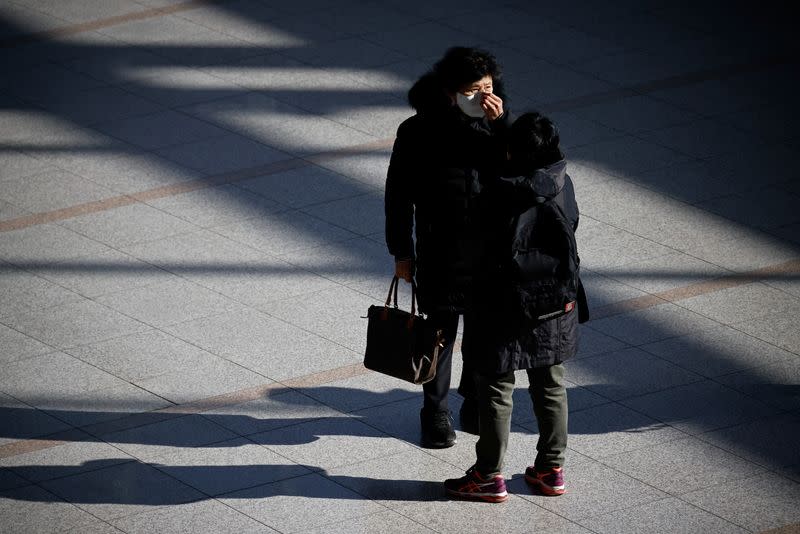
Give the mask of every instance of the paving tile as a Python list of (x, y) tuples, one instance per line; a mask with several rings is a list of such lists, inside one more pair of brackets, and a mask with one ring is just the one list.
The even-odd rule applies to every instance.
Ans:
[(51, 224), (44, 224), (7, 232), (0, 233), (0, 257), (13, 264), (23, 264), (27, 262), (52, 263), (99, 252), (108, 251), (108, 247), (65, 228)]
[(0, 432), (0, 444), (10, 443), (17, 440), (22, 440), (39, 436), (45, 436), (68, 430), (72, 427), (62, 420), (57, 419), (44, 412), (0, 392)]
[(58, 163), (72, 172), (104, 186), (119, 194), (129, 194), (172, 185), (197, 179), (204, 175), (201, 172), (189, 169), (155, 154), (134, 150), (126, 153), (119, 153), (111, 151), (101, 151), (84, 153), (78, 159)]
[(317, 164), (322, 167), (358, 181), (366, 186), (380, 188), (384, 188), (391, 150), (385, 149), (383, 150), (369, 150), (357, 155), (338, 154), (334, 157), (318, 159)]
[(223, 136), (160, 149), (156, 153), (166, 159), (188, 168), (208, 174), (216, 174), (252, 168), (287, 159), (287, 155), (266, 145), (244, 136), (233, 134), (228, 134)]
[[(591, 316), (591, 311), (604, 306), (640, 297), (646, 296), (646, 293), (642, 291), (597, 273), (586, 268), (582, 268), (580, 277), (586, 292)], [(587, 261), (582, 259), (582, 265), (587, 265)]]
[(706, 380), (621, 401), (625, 405), (689, 434), (697, 434), (770, 415), (778, 410), (710, 380)]
[(737, 481), (683, 495), (684, 500), (698, 507), (751, 531), (762, 531), (797, 523), (800, 519), (800, 512), (796, 505), (800, 492), (797, 484), (777, 475), (767, 474), (756, 476), (745, 481)]
[(54, 93), (52, 97), (43, 102), (42, 106), (49, 112), (62, 116), (80, 125), (93, 125), (104, 121), (119, 120), (154, 113), (163, 109), (160, 105), (137, 96), (117, 87), (100, 87), (86, 90), (60, 93)]
[(434, 530), (411, 520), (395, 512), (388, 510), (334, 524), (327, 524), (321, 527), (305, 532), (320, 534), (343, 534), (347, 533), (362, 534), (370, 534), (378, 532), (382, 534), (402, 534), (408, 532), (435, 532)]
[[(358, 353), (363, 353), (366, 340), (366, 321), (364, 317), (370, 305), (378, 302), (346, 288), (338, 288), (321, 291), (307, 297), (301, 297), (274, 303), (269, 308), (269, 313), (289, 323), (312, 332)], [(337, 303), (331, 308), (320, 308), (318, 302), (330, 302)]]
[(144, 462), (158, 462), (164, 457), (188, 448), (202, 447), (234, 439), (236, 435), (199, 415), (188, 415), (146, 425), (101, 435), (103, 440)]
[(72, 504), (65, 502), (55, 495), (37, 486), (26, 486), (0, 492), (0, 513), (3, 518), (3, 525), (15, 532), (57, 533), (93, 518), (93, 517)]
[(361, 355), (302, 329), (251, 310), (213, 316), (170, 326), (167, 331), (180, 338), (248, 369), (275, 380), (283, 380), (359, 362), (363, 359)]
[(192, 368), (179, 370), (136, 381), (137, 386), (147, 391), (164, 398), (176, 404), (183, 404), (206, 398), (267, 384), (273, 382), (269, 378), (220, 358), (206, 362), (195, 364)]
[(365, 374), (342, 380), (332, 381), (320, 386), (299, 389), (301, 392), (341, 412), (351, 412), (398, 401), (408, 398), (420, 398), (420, 387), (379, 373), (370, 372)]
[(94, 128), (108, 135), (148, 150), (153, 150), (176, 145), (180, 145), (205, 139), (223, 136), (228, 132), (222, 129), (182, 113), (171, 110), (166, 110), (149, 115), (94, 125)]
[(138, 462), (128, 462), (81, 474), (44, 482), (42, 486), (98, 518), (106, 521), (150, 510), (155, 506), (173, 505), (198, 500), (203, 495), (146, 464)]
[[(751, 229), (744, 229), (728, 223), (728, 226), (738, 230), (715, 241), (709, 235), (707, 240), (704, 235), (693, 241), (686, 241), (675, 247), (703, 260), (737, 272), (745, 272), (755, 270), (793, 260), (799, 256), (797, 246), (791, 243)], [(678, 237), (669, 238), (671, 242)]]
[(566, 368), (571, 381), (609, 399), (618, 400), (694, 382), (701, 380), (699, 375), (671, 364), (637, 348), (628, 348), (600, 355), (567, 362)]
[(263, 5), (259, 3), (247, 1), (237, 1), (222, 9), (213, 5), (202, 7), (181, 12), (178, 16), (219, 32), (227, 34), (260, 46), (264, 48), (279, 48), (304, 45), (306, 41), (281, 29), (279, 25), (272, 22), (276, 19), (286, 16), (286, 9), (282, 6)]
[[(406, 56), (358, 37), (349, 37), (347, 38), (304, 47), (285, 50), (283, 54), (304, 63), (323, 68), (333, 66), (343, 57), (352, 58), (348, 62), (351, 66), (361, 68), (373, 68), (406, 59)], [(339, 10), (335, 10), (329, 14), (334, 14)], [(327, 23), (333, 23), (328, 18)]]
[(713, 119), (706, 119), (691, 123), (638, 134), (643, 138), (696, 158), (704, 158), (744, 149), (754, 144), (753, 138), (722, 123)]
[[(24, 101), (41, 104), (52, 98), (58, 98), (59, 93), (73, 93), (104, 86), (106, 83), (53, 63), (34, 66), (30, 69), (16, 74), (13, 84), (9, 81), (0, 82), (1, 86), (10, 94), (18, 97)], [(53, 84), (52, 79), (59, 79), (59, 84)]]
[(260, 195), (277, 203), (295, 208), (354, 196), (363, 194), (366, 190), (363, 185), (348, 179), (341, 175), (316, 166), (312, 165), (296, 169), (268, 175), (237, 183), (237, 186)]
[(48, 308), (60, 305), (77, 302), (82, 300), (81, 296), (63, 287), (31, 273), (6, 264), (0, 264), (0, 296), (3, 302), (3, 308), (0, 312), (0, 317), (9, 316)]
[[(393, 138), (398, 127), (410, 115), (405, 99), (397, 98), (392, 96), (387, 98), (382, 95), (361, 104), (357, 101), (335, 109), (331, 109), (324, 113), (326, 118), (354, 129), (374, 136), (378, 138), (389, 139)], [(368, 77), (366, 83), (370, 83)]]
[(208, 230), (200, 230), (190, 233), (175, 235), (156, 241), (123, 247), (123, 251), (143, 261), (188, 278), (219, 272), (223, 274), (244, 264), (250, 264), (264, 259), (265, 255)]
[(210, 227), (232, 223), (238, 220), (258, 217), (272, 212), (281, 209), (276, 203), (270, 200), (243, 190), (233, 185), (225, 185), (217, 187), (170, 196), (147, 202), (150, 206), (201, 227)]
[(771, 229), (799, 222), (800, 218), (796, 209), (800, 196), (789, 194), (783, 189), (778, 187), (765, 187), (758, 190), (723, 196), (700, 203), (697, 206), (732, 220), (740, 224), (761, 229)]
[(77, 474), (109, 466), (133, 461), (132, 457), (126, 455), (119, 450), (82, 432), (75, 432), (72, 437), (73, 441), (53, 447), (33, 452), (16, 455), (0, 460), (0, 464), (10, 469), (15, 473), (32, 482), (40, 482)]
[(52, 170), (41, 174), (3, 181), (3, 199), (24, 209), (33, 212), (44, 212), (71, 207), (75, 205), (104, 199), (115, 195), (113, 191), (69, 172), (58, 170)]
[[(388, 253), (381, 237), (380, 244), (368, 237), (352, 239), (342, 243), (324, 246), (292, 252), (282, 255), (282, 259), (309, 271), (355, 289), (371, 289), (376, 285), (380, 287), (379, 296), (384, 299), (388, 290), (388, 284), (391, 279), (394, 264), (393, 259)], [(410, 300), (410, 295), (406, 295), (404, 290), (401, 298)]]
[[(245, 490), (228, 495), (221, 502), (281, 532), (296, 532), (376, 513), (385, 509), (380, 506), (316, 473)], [(298, 510), (303, 510), (304, 514), (297, 514)]]
[[(403, 515), (438, 532), (451, 533), (466, 532), (478, 525), (491, 524), (500, 531), (509, 532), (525, 532), (533, 528), (552, 532), (581, 534), (588, 531), (566, 519), (537, 506), (531, 506), (531, 502), (513, 497), (505, 503), (494, 507), (476, 506), (474, 502), (468, 502), (453, 500), (443, 500), (422, 502), (402, 508)], [(455, 472), (451, 477), (462, 476)], [(442, 499), (446, 498), (442, 489)]]
[[(389, 31), (378, 32), (366, 35), (365, 39), (384, 47), (401, 53), (407, 56), (419, 59), (428, 59), (439, 58), (448, 47), (457, 42), (470, 42), (470, 36), (463, 32), (455, 30), (435, 21), (428, 21), (408, 27)], [(408, 35), (414, 35), (415, 39), (408, 39)]]
[(640, 346), (644, 350), (703, 376), (711, 378), (791, 360), (792, 354), (773, 345), (761, 341), (738, 330), (725, 326), (716, 327)]
[(675, 252), (660, 244), (625, 230), (620, 229), (597, 219), (589, 212), (589, 217), (584, 217), (576, 236), (582, 266), (592, 271), (600, 272), (604, 269), (623, 268), (626, 264), (640, 262), (645, 260), (659, 258)]
[(512, 110), (514, 98), (521, 96), (537, 102), (543, 102), (545, 110), (548, 104), (572, 99), (581, 96), (607, 92), (614, 87), (605, 81), (575, 69), (565, 66), (560, 62), (556, 63), (538, 59), (527, 54), (522, 54), (510, 48), (502, 46), (493, 46), (493, 51), (499, 59), (503, 68), (504, 76), (512, 89), (516, 88), (517, 96), (512, 91)]
[(648, 308), (599, 319), (592, 321), (592, 328), (633, 345), (639, 345), (673, 337), (701, 331), (720, 326), (717, 322), (705, 316), (707, 307), (691, 307), (687, 309), (682, 306), (688, 301), (682, 299), (677, 305), (670, 303), (662, 304)]
[(761, 467), (694, 438), (686, 438), (656, 445), (618, 455), (603, 458), (604, 464), (672, 495), (679, 496), (736, 480), (741, 480), (764, 472)]
[(711, 164), (706, 161), (688, 161), (669, 166), (640, 173), (630, 178), (643, 186), (669, 195), (677, 199), (694, 204), (698, 202), (715, 198), (732, 191), (746, 188), (746, 186), (733, 183), (729, 176), (720, 176)]
[(692, 531), (696, 532), (735, 533), (744, 533), (749, 531), (719, 517), (674, 498), (670, 498), (640, 506), (633, 510), (625, 510), (598, 516), (588, 519), (582, 520), (581, 524), (595, 532), (602, 533), (629, 533)]
[[(423, 399), (420, 391), (418, 395), (402, 400), (357, 411), (353, 414), (365, 423), (393, 437), (415, 445), (421, 443), (419, 411), (422, 407)], [(470, 456), (475, 450), (461, 447), (461, 442), (469, 441), (468, 435), (461, 432), (458, 422), (454, 421), (457, 431), (457, 448), (460, 454), (467, 450)]]
[(800, 421), (796, 415), (790, 413), (773, 416), (765, 415), (761, 419), (699, 435), (698, 438), (750, 461), (781, 473), (785, 468), (796, 464), (796, 453), (800, 439)]
[(694, 284), (723, 276), (729, 272), (717, 266), (682, 253), (677, 252), (649, 259), (640, 262), (628, 263), (620, 267), (600, 270), (601, 273), (620, 282), (648, 293), (658, 293)]
[(67, 349), (69, 354), (100, 369), (104, 370), (128, 382), (134, 382), (174, 372), (189, 371), (196, 367), (202, 367), (217, 361), (217, 357), (195, 346), (185, 342), (159, 330), (154, 329), (147, 331), (89, 345)]
[(682, 307), (704, 315), (722, 323), (730, 325), (734, 323), (756, 320), (771, 314), (788, 313), (797, 306), (798, 299), (787, 298), (785, 294), (777, 290), (759, 283), (751, 283), (681, 300), (679, 304)]
[[(137, 203), (87, 215), (84, 215), (66, 220), (60, 224), (82, 235), (116, 248), (141, 242), (157, 240), (173, 235), (197, 230), (196, 226), (178, 218), (146, 205)], [(133, 220), (138, 221), (135, 226), (129, 223)]]
[(0, 492), (12, 489), (21, 488), (21, 487), (30, 485), (30, 482), (20, 477), (10, 470), (6, 468), (0, 468)]
[(536, 57), (557, 63), (572, 63), (586, 61), (596, 57), (612, 55), (623, 50), (619, 45), (607, 40), (576, 29), (565, 26), (559, 26), (535, 33), (525, 32), (526, 36), (506, 42), (507, 46), (526, 52)]
[(69, 260), (46, 264), (33, 262), (24, 266), (39, 276), (84, 297), (90, 298), (143, 286), (155, 283), (170, 275), (148, 263), (140, 261), (133, 257), (115, 250), (110, 249), (105, 251)]
[(605, 173), (624, 177), (686, 161), (688, 157), (676, 151), (655, 143), (632, 137), (622, 137), (615, 139), (575, 148), (570, 151), (570, 157), (580, 163), (592, 166)]
[(237, 222), (229, 225), (220, 226), (213, 229), (219, 234), (248, 246), (269, 254), (278, 255), (306, 248), (310, 248), (339, 241), (344, 241), (357, 236), (356, 234), (300, 212), (292, 211), (271, 214), (267, 216)]
[(733, 325), (735, 328), (795, 354), (798, 354), (798, 338), (797, 317), (794, 315), (787, 316), (783, 315), (769, 315), (755, 320)]
[(385, 226), (384, 215), (384, 202), (382, 194), (369, 194), (303, 208), (302, 211), (362, 236), (371, 233), (377, 227), (379, 228)]
[(632, 133), (655, 130), (692, 121), (699, 117), (694, 113), (685, 111), (673, 106), (658, 101), (648, 96), (639, 95), (619, 99), (613, 101), (580, 108), (580, 116), (626, 133)]
[(332, 469), (326, 472), (325, 476), (335, 482), (356, 492), (365, 498), (394, 510), (401, 510), (409, 504), (440, 499), (444, 493), (442, 484), (445, 479), (453, 477), (453, 468), (419, 449), (415, 449), (395, 455)]
[(35, 399), (41, 396), (57, 397), (74, 393), (85, 393), (125, 383), (114, 376), (61, 352), (55, 352), (11, 363), (5, 367), (3, 376), (0, 380), (0, 390), (21, 400)]
[[(578, 112), (566, 112), (552, 112), (548, 114), (558, 127), (561, 146), (569, 151), (573, 148), (613, 139), (623, 135), (621, 132), (585, 118)], [(577, 175), (581, 176), (583, 167), (576, 165), (569, 165), (568, 172), (575, 181)], [(578, 189), (578, 197), (580, 200), (580, 193)]]
[(340, 417), (341, 413), (317, 401), (302, 393), (292, 390), (277, 389), (261, 398), (239, 404), (212, 409), (203, 413), (204, 417), (238, 434), (245, 436), (300, 424), (311, 420), (334, 417)]
[(719, 377), (718, 381), (748, 396), (782, 410), (797, 410), (800, 406), (800, 360), (793, 358), (793, 359), (747, 371), (743, 371)]
[(313, 469), (329, 469), (409, 450), (410, 446), (391, 438), (380, 431), (365, 424), (353, 417), (337, 417), (311, 421), (301, 424), (249, 436), (249, 439), (295, 462)]
[(92, 518), (66, 531), (65, 534), (118, 534), (119, 530), (112, 526), (108, 523), (99, 519)]
[(40, 160), (31, 155), (12, 150), (6, 150), (0, 156), (0, 181), (13, 180), (35, 175), (39, 175), (54, 169), (51, 164)]
[(29, 211), (15, 205), (2, 200), (0, 200), (0, 220), (10, 220), (28, 215), (30, 215)]
[(578, 352), (573, 359), (577, 359), (615, 351), (626, 348), (627, 344), (622, 341), (598, 331), (592, 328), (591, 325), (585, 324), (579, 326), (579, 345)]
[(132, 384), (120, 381), (110, 387), (94, 390), (89, 393), (83, 392), (67, 392), (56, 395), (43, 395), (31, 398), (30, 402), (47, 413), (76, 426), (81, 427), (106, 421), (123, 420), (132, 414), (160, 409), (172, 405), (169, 401)]
[(140, 11), (141, 7), (135, 3), (124, 0), (114, 0), (101, 2), (94, 0), (80, 0), (66, 4), (59, 2), (50, 0), (46, 0), (37, 4), (38, 9), (47, 14), (72, 22), (89, 22), (94, 20), (127, 15)]
[[(123, 70), (113, 67), (114, 59), (108, 59), (90, 66), (94, 76), (113, 80), (130, 93), (169, 108), (196, 104), (234, 96), (242, 92), (241, 87), (191, 66), (183, 66), (155, 55), (158, 50), (148, 51), (138, 48), (132, 48), (128, 51), (137, 51), (144, 57), (129, 60)], [(120, 55), (126, 53), (122, 48)]]
[[(569, 447), (579, 453), (592, 458), (600, 458), (671, 441), (686, 436), (686, 434), (648, 417), (615, 403), (602, 405), (571, 414), (569, 422)], [(529, 423), (521, 426), (530, 427)]]
[(242, 438), (238, 438), (233, 440), (219, 443), (213, 446), (183, 450), (160, 458), (156, 467), (167, 474), (208, 495), (218, 495), (308, 474), (309, 469), (291, 462), (285, 458), (267, 449)]
[(221, 534), (249, 534), (275, 532), (264, 525), (216, 501), (208, 500), (171, 506), (162, 507), (110, 521), (115, 527), (129, 534), (145, 534), (157, 531), (187, 534), (191, 534), (199, 532), (215, 532)]
[(234, 310), (238, 307), (234, 302), (216, 293), (188, 281), (173, 277), (174, 278), (145, 287), (136, 288), (99, 297), (95, 300), (111, 309), (116, 310), (145, 324), (158, 327), (174, 324), (210, 315)]
[[(257, 58), (246, 65), (235, 65), (246, 68), (251, 62), (253, 67), (246, 78), (238, 78), (234, 80), (254, 90), (269, 92), (271, 97), (259, 92), (252, 92), (203, 104), (181, 108), (181, 111), (227, 128), (247, 133), (248, 137), (276, 150), (269, 150), (262, 145), (259, 150), (274, 155), (270, 160), (253, 163), (244, 157), (247, 153), (237, 156), (238, 169), (287, 158), (291, 155), (300, 156), (336, 150), (374, 141), (372, 136), (352, 129), (309, 112), (294, 105), (296, 100), (306, 105), (312, 100), (334, 90), (349, 89), (355, 82), (346, 77), (338, 81), (328, 73), (302, 66), (295, 62), (288, 66), (279, 65), (274, 68), (264, 68), (263, 60)], [(218, 144), (205, 149), (223, 148), (226, 152), (236, 148)], [(331, 82), (341, 84), (346, 87), (331, 86)]]

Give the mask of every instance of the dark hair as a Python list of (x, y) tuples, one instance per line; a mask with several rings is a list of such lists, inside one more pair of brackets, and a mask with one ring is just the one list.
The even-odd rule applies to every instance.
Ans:
[(509, 153), (512, 165), (517, 168), (529, 171), (549, 166), (561, 160), (564, 156), (559, 146), (560, 139), (558, 129), (554, 122), (538, 112), (528, 112), (518, 117), (511, 126), (509, 137)]
[(461, 88), (486, 76), (490, 76), (495, 80), (499, 80), (502, 72), (493, 55), (482, 49), (463, 47), (453, 47), (448, 49), (442, 59), (434, 65), (433, 70), (442, 86), (451, 93), (457, 92)]

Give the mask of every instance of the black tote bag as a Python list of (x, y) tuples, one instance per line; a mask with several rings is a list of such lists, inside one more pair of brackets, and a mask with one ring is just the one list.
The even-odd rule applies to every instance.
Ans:
[(363, 366), (371, 370), (416, 384), (423, 384), (434, 379), (439, 355), (444, 343), (441, 329), (436, 329), (426, 317), (416, 313), (416, 285), (412, 281), (412, 300), (410, 313), (398, 308), (397, 297), (399, 280), (396, 275), (392, 280), (386, 302), (384, 306), (370, 305), (367, 316), (368, 320), (367, 343)]

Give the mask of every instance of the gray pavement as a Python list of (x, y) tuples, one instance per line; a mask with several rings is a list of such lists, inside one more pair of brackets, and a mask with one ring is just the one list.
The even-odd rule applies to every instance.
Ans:
[[(799, 532), (800, 526), (800, 141), (796, 127), (800, 88), (793, 20), (777, 3), (607, 2), (345, 0), (341, 1), (5, 0), (0, 12), (0, 532), (38, 532), (326, 532)], [(520, 476), (533, 458), (538, 431), (520, 375), (506, 473), (513, 496), (500, 506), (446, 500), (440, 483), (471, 466), (475, 437), (460, 431), (452, 449), (429, 450), (418, 447), (419, 389), (362, 369), (367, 307), (384, 299), (393, 266), (383, 243), (383, 182), (396, 126), (411, 113), (403, 98), (410, 84), (450, 45), (488, 47), (503, 64), (513, 110), (545, 110), (560, 124), (582, 213), (578, 238), (594, 319), (582, 327), (581, 354), (567, 365), (571, 414), (566, 496), (550, 499), (532, 494)]]

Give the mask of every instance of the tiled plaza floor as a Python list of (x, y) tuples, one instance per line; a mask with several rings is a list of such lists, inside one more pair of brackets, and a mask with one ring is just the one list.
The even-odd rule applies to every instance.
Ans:
[[(798, 532), (800, 528), (800, 160), (798, 50), (793, 19), (776, 4), (618, 0), (610, 2), (349, 0), (338, 1), (174, 0), (4, 0), (0, 10), (0, 533), (475, 532)], [(450, 501), (444, 497), (441, 480), (458, 475), (473, 461), (475, 437), (459, 431), (456, 447), (438, 451), (418, 447), (419, 389), (363, 369), (367, 307), (383, 299), (393, 267), (383, 242), (383, 185), (396, 126), (411, 113), (404, 96), (413, 81), (453, 44), (491, 49), (503, 66), (512, 110), (544, 110), (559, 123), (582, 213), (578, 239), (594, 319), (582, 327), (581, 354), (567, 365), (571, 414), (566, 496), (550, 499), (532, 494), (520, 476), (534, 457), (537, 429), (521, 375), (505, 472), (514, 495), (502, 506)]]

